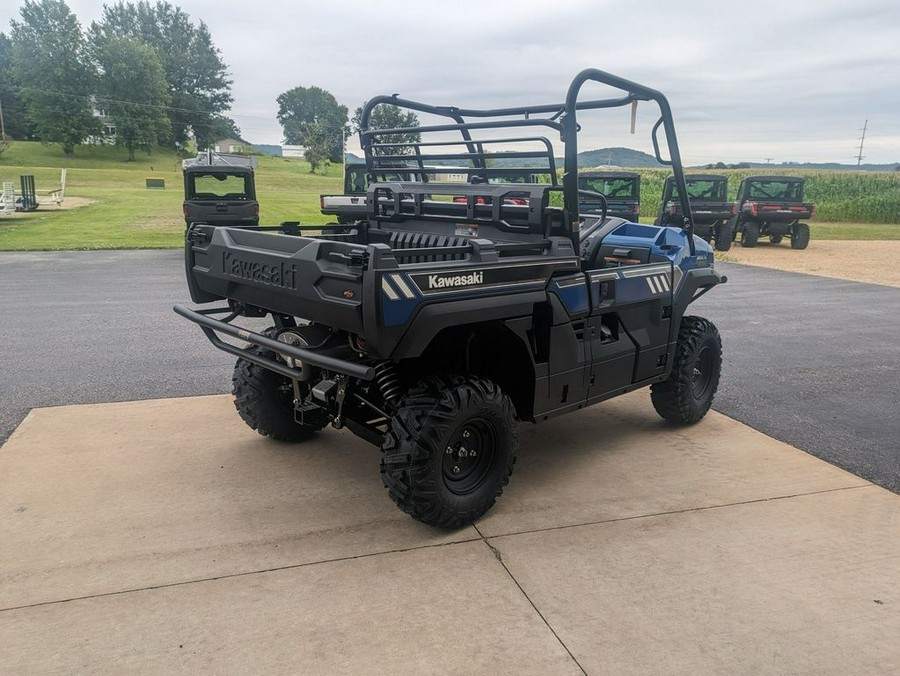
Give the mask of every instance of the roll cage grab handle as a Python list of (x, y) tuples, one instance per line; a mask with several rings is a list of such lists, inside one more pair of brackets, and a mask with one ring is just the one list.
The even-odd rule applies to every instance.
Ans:
[[(576, 114), (577, 110), (592, 110), (625, 106), (637, 101), (655, 101), (660, 109), (660, 117), (652, 128), (651, 136), (656, 160), (661, 164), (671, 166), (684, 217), (682, 228), (686, 232), (691, 256), (695, 255), (693, 236), (693, 218), (670, 106), (665, 96), (656, 90), (598, 69), (589, 68), (580, 72), (570, 84), (564, 104), (555, 104), (483, 110), (431, 105), (400, 98), (396, 95), (374, 97), (367, 102), (360, 121), (359, 137), (370, 176), (374, 168), (371, 148), (374, 138), (381, 135), (437, 131), (459, 131), (471, 155), (483, 155), (479, 142), (472, 139), (469, 129), (479, 129), (544, 126), (558, 131), (565, 148), (563, 186), (564, 220), (576, 251), (580, 250), (578, 199), (577, 133), (580, 129)], [(387, 104), (422, 112), (451, 118), (456, 123), (444, 125), (370, 130), (368, 126), (373, 109), (379, 104)], [(578, 101), (581, 88), (590, 80), (627, 92), (626, 96), (614, 99)], [(524, 115), (526, 119), (518, 122), (509, 120), (492, 123), (466, 123), (465, 118), (509, 117), (515, 115)], [(662, 159), (658, 138), (659, 126), (664, 127), (670, 160)], [(484, 157), (476, 157), (471, 160), (476, 167), (485, 167)], [(422, 156), (417, 151), (414, 157), (421, 162)], [(551, 115), (534, 119), (530, 115)]]

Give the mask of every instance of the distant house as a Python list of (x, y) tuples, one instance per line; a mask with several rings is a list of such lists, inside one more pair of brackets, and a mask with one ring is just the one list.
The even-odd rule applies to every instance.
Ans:
[(86, 140), (87, 144), (98, 145), (114, 145), (116, 142), (116, 127), (114, 122), (105, 109), (99, 107), (92, 97), (92, 115), (99, 121), (101, 130), (99, 134), (89, 136)]
[(231, 138), (226, 138), (214, 142), (213, 147), (214, 152), (218, 153), (235, 154), (250, 154), (253, 150), (253, 146), (243, 140)]
[(282, 145), (282, 157), (287, 158), (303, 159), (305, 156), (306, 148), (299, 145)]
[(282, 154), (282, 145), (264, 144), (253, 144), (253, 148), (257, 153), (276, 156), (281, 158)]

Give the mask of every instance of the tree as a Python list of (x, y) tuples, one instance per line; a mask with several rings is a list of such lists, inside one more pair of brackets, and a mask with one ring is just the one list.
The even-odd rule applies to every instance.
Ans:
[(116, 144), (125, 147), (128, 151), (130, 161), (134, 160), (135, 150), (140, 149), (150, 152), (159, 142), (160, 138), (168, 138), (171, 133), (171, 124), (166, 112), (169, 97), (163, 70), (158, 58), (152, 48), (131, 38), (109, 37), (94, 34), (92, 38), (94, 55), (98, 68), (101, 73), (98, 102), (112, 119), (116, 127)]
[(333, 131), (325, 122), (313, 121), (307, 125), (304, 137), (305, 152), (304, 156), (311, 166), (311, 173), (314, 173), (319, 167), (326, 168), (330, 165), (331, 158), (329, 155), (329, 150), (333, 140)]
[(12, 58), (12, 75), (19, 85), (28, 120), (38, 138), (44, 143), (60, 143), (66, 155), (74, 154), (74, 147), (99, 130), (99, 122), (93, 114), (90, 98), (95, 82), (95, 74), (86, 55), (86, 45), (80, 25), (63, 0), (26, 0), (20, 10), (22, 21), (11, 21)]
[(0, 32), (0, 117), (2, 117), (4, 133), (10, 138), (21, 140), (29, 138), (30, 134), (27, 122), (25, 107), (19, 92), (18, 84), (12, 76), (12, 41), (4, 34)]
[(231, 81), (219, 50), (214, 45), (207, 26), (202, 22), (195, 26), (187, 14), (167, 2), (152, 3), (142, 0), (136, 3), (117, 2), (111, 5), (105, 5), (101, 20), (92, 25), (92, 32), (111, 38), (117, 36), (134, 38), (145, 43), (154, 49), (163, 69), (171, 102), (168, 111), (174, 141), (185, 145), (190, 131), (194, 133), (199, 148), (207, 147), (220, 136), (223, 120), (228, 120), (222, 114), (229, 109), (233, 99), (230, 92)]
[[(279, 106), (277, 117), (283, 128), (285, 143), (301, 145), (312, 151), (307, 158), (312, 164), (310, 157), (318, 159), (323, 156), (335, 162), (342, 161), (344, 136), (347, 132), (348, 108), (339, 104), (331, 93), (314, 85), (308, 88), (298, 86), (279, 95), (276, 101)], [(312, 172), (316, 170), (316, 165), (312, 165)]]
[(232, 119), (225, 116), (216, 115), (211, 117), (209, 124), (209, 132), (212, 141), (228, 138), (241, 140), (241, 130)]
[[(397, 106), (390, 104), (380, 104), (375, 107), (370, 115), (368, 129), (385, 129), (415, 127), (420, 125), (417, 115), (411, 111), (404, 112)], [(375, 143), (416, 143), (421, 141), (421, 135), (418, 131), (409, 133), (380, 135), (375, 137)], [(387, 155), (395, 155), (410, 154), (414, 152), (411, 146), (387, 146), (378, 149), (378, 154)], [(360, 131), (363, 112), (367, 102), (357, 108), (351, 121), (354, 130)]]

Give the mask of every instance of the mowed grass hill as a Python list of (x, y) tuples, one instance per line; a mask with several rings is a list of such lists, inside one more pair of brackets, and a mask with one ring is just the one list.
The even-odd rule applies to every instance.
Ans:
[[(182, 211), (183, 191), (181, 160), (175, 153), (161, 150), (128, 163), (126, 151), (118, 148), (86, 146), (77, 147), (75, 156), (65, 157), (58, 146), (44, 146), (36, 142), (14, 142), (0, 158), (0, 182), (12, 181), (19, 190), (19, 175), (34, 174), (38, 194), (59, 187), (61, 167), (67, 169), (65, 199), (62, 210), (52, 206), (33, 212), (0, 217), (0, 250), (114, 249), (119, 248), (168, 248), (181, 246), (184, 228)], [(317, 225), (330, 220), (319, 212), (319, 194), (342, 192), (341, 165), (331, 165), (325, 175), (309, 173), (310, 166), (305, 161), (260, 155), (256, 177), (261, 223), (275, 224), (289, 219)], [(146, 177), (165, 178), (165, 190), (145, 189)]]
[[(172, 152), (159, 150), (128, 163), (126, 150), (109, 147), (80, 146), (73, 157), (65, 157), (57, 145), (45, 146), (35, 142), (15, 142), (0, 157), (0, 181), (13, 181), (18, 189), (20, 174), (34, 174), (39, 193), (59, 187), (61, 167), (67, 169), (66, 199), (61, 210), (51, 206), (31, 213), (0, 217), (0, 250), (52, 250), (181, 247), (184, 225), (182, 214), (183, 184), (180, 159)], [(860, 239), (879, 240), (900, 239), (900, 172), (789, 171), (773, 167), (771, 171), (754, 170), (690, 171), (688, 173), (720, 173), (728, 175), (732, 198), (743, 175), (769, 173), (805, 176), (807, 200), (817, 203), (818, 215), (813, 224), (813, 239)], [(342, 192), (341, 164), (330, 165), (325, 175), (311, 174), (305, 161), (260, 155), (256, 175), (261, 224), (275, 224), (288, 220), (318, 225), (332, 220), (319, 212), (319, 195)], [(639, 169), (642, 177), (641, 222), (653, 222), (667, 169)], [(146, 177), (165, 178), (165, 190), (146, 190)]]

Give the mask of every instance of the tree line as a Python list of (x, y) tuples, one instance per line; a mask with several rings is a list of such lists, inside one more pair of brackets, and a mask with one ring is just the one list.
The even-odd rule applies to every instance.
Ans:
[(5, 131), (10, 138), (60, 144), (67, 156), (88, 139), (105, 135), (96, 112), (102, 111), (115, 125), (115, 143), (127, 149), (131, 160), (137, 150), (149, 151), (158, 146), (186, 145), (192, 133), (201, 149), (217, 139), (241, 134), (231, 119), (224, 115), (232, 101), (228, 72), (204, 22), (194, 23), (182, 10), (166, 2), (117, 2), (103, 7), (102, 17), (84, 30), (64, 0), (26, 0), (20, 9), (20, 19), (11, 21), (9, 35), (0, 32), (0, 95)]
[[(163, 0), (128, 2), (121, 0), (103, 7), (102, 17), (84, 29), (64, 0), (24, 0), (18, 20), (11, 20), (9, 34), (0, 33), (0, 108), (7, 138), (59, 144), (66, 155), (72, 155), (79, 144), (106, 136), (98, 112), (115, 125), (115, 143), (127, 149), (131, 160), (137, 150), (151, 151), (155, 146), (185, 147), (192, 133), (199, 149), (210, 147), (217, 138), (240, 137), (240, 130), (225, 113), (230, 109), (232, 80), (205, 23), (195, 23), (179, 8)], [(303, 146), (312, 171), (342, 159), (345, 137), (358, 129), (365, 103), (348, 119), (348, 109), (323, 88), (298, 86), (279, 94), (276, 101), (286, 143)], [(381, 129), (417, 126), (418, 116), (387, 103), (374, 108), (369, 127)], [(381, 154), (406, 154), (411, 148), (399, 144), (419, 141), (419, 133), (380, 136)]]

